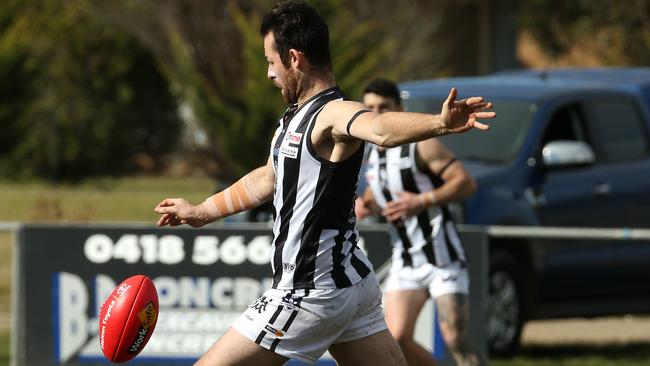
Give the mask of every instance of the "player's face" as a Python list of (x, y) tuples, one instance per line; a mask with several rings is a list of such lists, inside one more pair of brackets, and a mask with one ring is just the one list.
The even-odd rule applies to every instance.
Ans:
[(363, 103), (365, 107), (376, 113), (382, 113), (392, 111), (401, 111), (402, 107), (396, 104), (396, 103), (392, 98), (386, 97), (373, 93), (366, 93), (363, 97)]
[(297, 93), (298, 89), (298, 81), (294, 71), (290, 68), (286, 68), (282, 62), (275, 46), (275, 41), (272, 31), (264, 37), (264, 46), (265, 56), (268, 63), (267, 76), (277, 87), (281, 88), (282, 94), (285, 99), (288, 103), (296, 103), (298, 99)]

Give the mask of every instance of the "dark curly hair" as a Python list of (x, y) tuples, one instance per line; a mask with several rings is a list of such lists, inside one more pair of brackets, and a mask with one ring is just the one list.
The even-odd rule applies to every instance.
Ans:
[(276, 48), (285, 67), (289, 66), (289, 50), (294, 49), (303, 53), (311, 64), (317, 68), (326, 69), (331, 69), (331, 60), (329, 48), (329, 30), (326, 23), (314, 8), (302, 1), (295, 1), (291, 0), (280, 3), (275, 6), (264, 16), (260, 29), (260, 33), (263, 37), (272, 31), (274, 36)]

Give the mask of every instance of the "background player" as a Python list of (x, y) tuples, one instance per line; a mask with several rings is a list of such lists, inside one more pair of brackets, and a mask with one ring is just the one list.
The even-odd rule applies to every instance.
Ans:
[[(435, 365), (432, 354), (414, 341), (414, 329), (418, 315), (429, 296), (435, 299), (442, 336), (449, 350), (459, 365), (478, 365), (481, 359), (471, 345), (467, 335), (469, 281), (466, 266), (467, 259), (446, 203), (463, 199), (476, 191), (476, 184), (464, 167), (438, 139), (430, 139), (389, 149), (371, 145), (366, 176), (368, 186), (363, 198), (357, 199), (357, 214), (361, 219), (370, 213), (369, 207), (375, 206), (392, 225), (391, 237), (394, 248), (390, 274), (386, 284), (385, 304), (388, 327), (400, 345), (410, 365)], [(371, 82), (364, 91), (363, 102), (368, 109), (379, 113), (404, 110), (397, 85), (389, 80), (377, 79)]]

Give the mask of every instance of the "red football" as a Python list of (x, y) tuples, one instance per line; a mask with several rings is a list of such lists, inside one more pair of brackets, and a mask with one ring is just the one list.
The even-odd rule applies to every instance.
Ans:
[(100, 346), (105, 357), (112, 362), (124, 362), (131, 359), (141, 352), (151, 336), (156, 324), (159, 307), (157, 292), (152, 280), (145, 275), (136, 275), (126, 279), (112, 291), (101, 307), (99, 318), (99, 336)]

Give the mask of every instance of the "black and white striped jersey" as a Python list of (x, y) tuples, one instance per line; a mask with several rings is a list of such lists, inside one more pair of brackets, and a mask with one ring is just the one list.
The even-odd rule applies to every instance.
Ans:
[[(458, 262), (464, 265), (467, 259), (450, 213), (446, 205), (429, 207), (418, 215), (408, 218), (400, 225), (391, 225), (391, 239), (393, 243), (393, 262), (404, 267), (418, 267), (427, 262), (439, 267), (445, 267), (451, 263)], [(397, 192), (406, 191), (416, 193), (430, 191), (444, 183), (440, 176), (432, 174), (428, 169), (420, 169), (417, 163), (417, 155), (416, 144), (412, 143), (393, 148), (382, 150), (373, 145), (369, 155), (366, 173), (366, 180), (378, 205), (383, 208), (392, 200), (397, 198)]]
[(329, 101), (345, 99), (339, 88), (335, 87), (319, 93), (299, 108), (293, 106), (289, 108), (282, 119), (274, 137), (271, 151), (275, 173), (273, 243), (271, 258), (273, 273), (273, 289), (323, 289), (348, 287), (364, 278), (373, 268), (365, 255), (357, 246), (358, 234), (354, 209), (355, 192), (363, 153), (363, 145), (349, 158), (344, 161), (335, 163), (322, 158), (315, 151), (310, 137), (318, 114)]

